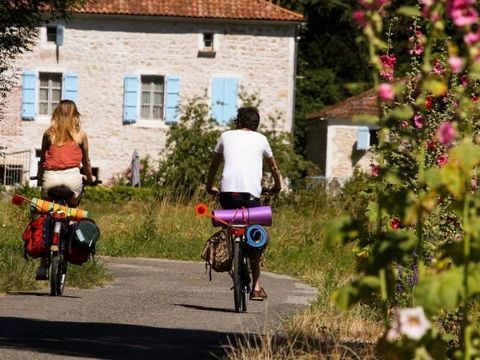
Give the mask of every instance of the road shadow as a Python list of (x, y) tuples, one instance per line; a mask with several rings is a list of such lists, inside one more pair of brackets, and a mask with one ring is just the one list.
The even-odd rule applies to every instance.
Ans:
[(196, 330), (169, 329), (146, 326), (108, 323), (93, 323), (71, 322), (39, 320), (14, 317), (0, 317), (0, 348), (17, 349), (64, 356), (75, 356), (99, 359), (166, 359), (178, 360), (189, 359), (208, 359), (221, 358), (225, 351), (223, 345), (234, 343), (241, 334)]
[[(235, 310), (232, 308), (226, 309), (228, 308), (219, 308), (203, 306), (199, 305), (185, 304), (184, 304), (177, 303), (172, 305), (193, 309), (204, 311), (224, 312), (225, 313), (235, 313)], [(248, 313), (253, 314), (251, 313), (257, 314), (260, 312), (254, 312), (248, 311)]]

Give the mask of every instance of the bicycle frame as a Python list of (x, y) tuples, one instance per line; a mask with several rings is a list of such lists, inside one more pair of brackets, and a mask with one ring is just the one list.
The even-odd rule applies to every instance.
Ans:
[(52, 211), (53, 223), (53, 231), (51, 237), (51, 242), (49, 260), (49, 266), (51, 269), (50, 274), (51, 296), (58, 296), (63, 294), (66, 278), (67, 269), (66, 250), (68, 245), (67, 230), (70, 225), (69, 224), (71, 220), (62, 210)]

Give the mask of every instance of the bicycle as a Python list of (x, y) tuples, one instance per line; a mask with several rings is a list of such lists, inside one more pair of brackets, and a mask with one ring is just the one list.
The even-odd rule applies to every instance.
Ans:
[(267, 231), (262, 226), (270, 226), (272, 221), (272, 212), (270, 206), (264, 206), (252, 208), (244, 208), (233, 210), (213, 210), (209, 215), (208, 208), (205, 204), (198, 204), (195, 209), (197, 216), (208, 216), (212, 218), (212, 224), (215, 226), (222, 226), (227, 234), (230, 247), (233, 251), (232, 265), (229, 273), (233, 280), (234, 302), (234, 306), (235, 312), (247, 312), (247, 300), (251, 290), (251, 283), (252, 279), (249, 252), (257, 250), (265, 246), (268, 239)]
[[(20, 204), (26, 201), (30, 202), (36, 209), (39, 213), (48, 213), (51, 217), (51, 221), (49, 225), (49, 234), (51, 234), (49, 241), (50, 247), (46, 267), (50, 269), (50, 296), (59, 296), (63, 294), (66, 281), (69, 260), (67, 254), (67, 249), (71, 248), (74, 234), (74, 226), (82, 219), (88, 217), (88, 212), (81, 209), (68, 207), (68, 200), (74, 196), (74, 192), (66, 186), (57, 186), (49, 189), (48, 194), (51, 201), (36, 199), (29, 200), (18, 195), (11, 201), (16, 204)], [(85, 184), (78, 198), (78, 206), (84, 191)], [(34, 175), (30, 180), (39, 180)], [(93, 185), (102, 183), (98, 180)]]

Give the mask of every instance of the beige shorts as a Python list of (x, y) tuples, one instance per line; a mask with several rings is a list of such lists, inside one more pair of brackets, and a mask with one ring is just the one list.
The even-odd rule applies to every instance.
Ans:
[(76, 198), (79, 196), (82, 190), (82, 176), (79, 168), (69, 168), (71, 169), (59, 170), (45, 170), (43, 176), (42, 189), (41, 193), (43, 198), (48, 197), (48, 190), (53, 187), (58, 186), (66, 186), (74, 192)]

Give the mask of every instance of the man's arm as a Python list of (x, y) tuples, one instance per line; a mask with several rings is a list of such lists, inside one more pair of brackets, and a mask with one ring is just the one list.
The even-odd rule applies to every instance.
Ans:
[(269, 190), (272, 192), (279, 192), (281, 189), (281, 178), (279, 170), (275, 160), (273, 156), (269, 158), (266, 158), (266, 162), (272, 174), (274, 181), (274, 186)]
[(211, 194), (215, 195), (219, 193), (219, 189), (213, 185), (215, 178), (215, 176), (218, 170), (219, 166), (223, 159), (223, 154), (219, 153), (214, 153), (210, 166), (207, 177), (206, 185), (206, 189), (209, 194)]

